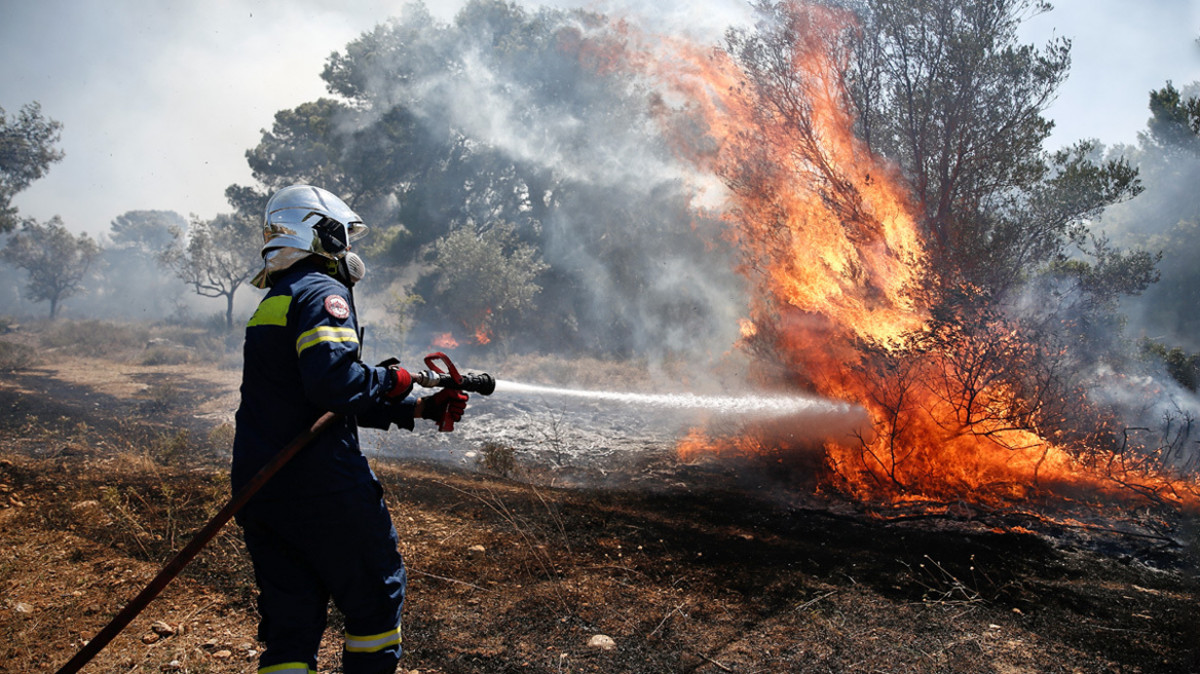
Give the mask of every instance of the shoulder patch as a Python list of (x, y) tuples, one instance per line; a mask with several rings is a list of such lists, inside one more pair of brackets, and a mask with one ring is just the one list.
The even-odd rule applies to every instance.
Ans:
[(350, 314), (350, 308), (346, 299), (339, 295), (327, 295), (324, 300), (324, 309), (334, 318), (341, 320), (348, 318)]

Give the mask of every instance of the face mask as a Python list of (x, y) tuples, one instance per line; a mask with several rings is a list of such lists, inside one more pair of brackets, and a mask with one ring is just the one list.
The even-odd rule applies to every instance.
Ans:
[(366, 275), (366, 266), (362, 259), (356, 254), (352, 252), (348, 252), (343, 258), (343, 264), (346, 270), (346, 274), (350, 280), (350, 285), (356, 284)]

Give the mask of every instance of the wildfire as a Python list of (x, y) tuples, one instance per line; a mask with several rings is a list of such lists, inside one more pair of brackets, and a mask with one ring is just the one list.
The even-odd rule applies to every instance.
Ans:
[(432, 343), (434, 347), (441, 349), (451, 349), (459, 347), (459, 342), (454, 337), (452, 333), (448, 332), (435, 337)]
[[(797, 40), (789, 54), (786, 77), (754, 78), (723, 51), (709, 52), (670, 37), (650, 40), (619, 26), (626, 43), (601, 42), (580, 53), (610, 69), (624, 66), (648, 73), (664, 84), (663, 105), (656, 108), (679, 155), (703, 170), (717, 173), (731, 189), (723, 213), (729, 236), (744, 254), (743, 271), (753, 286), (753, 304), (740, 326), (744, 342), (766, 347), (790, 372), (792, 382), (830, 397), (861, 404), (872, 415), (875, 431), (871, 436), (840, 438), (825, 445), (823, 485), (860, 499), (898, 503), (916, 499), (992, 503), (1024, 500), (1050, 492), (1073, 499), (1075, 494), (1129, 493), (1197, 507), (1196, 486), (1138, 467), (1114, 474), (1112, 457), (1082, 456), (1043, 436), (1030, 418), (1048, 415), (1046, 401), (1033, 399), (1002, 376), (1003, 368), (1020, 367), (1038, 357), (1037, 349), (1013, 331), (944, 335), (933, 329), (922, 294), (929, 271), (923, 235), (903, 181), (856, 138), (841, 81), (848, 55), (837, 36), (853, 26), (851, 14), (834, 8), (792, 5), (790, 32)], [(736, 437), (716, 438), (697, 430), (678, 443), (678, 455), (686, 460), (712, 454), (767, 455), (788, 451), (778, 440), (752, 430)], [(623, 62), (612, 55), (617, 48), (626, 50)]]
[(488, 307), (484, 313), (484, 319), (476, 328), (474, 333), (477, 344), (485, 345), (491, 342), (491, 330), (490, 326), (492, 321), (492, 310)]

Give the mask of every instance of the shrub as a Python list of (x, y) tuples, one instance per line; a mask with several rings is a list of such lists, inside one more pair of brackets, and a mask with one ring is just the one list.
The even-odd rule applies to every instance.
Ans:
[(478, 463), (487, 471), (503, 477), (508, 476), (516, 470), (515, 452), (514, 447), (488, 440), (481, 448)]
[(38, 364), (40, 359), (35, 349), (28, 346), (4, 341), (0, 341), (0, 372), (12, 372), (28, 368)]
[(190, 350), (170, 345), (155, 345), (147, 348), (140, 361), (142, 365), (150, 366), (163, 365), (177, 365), (189, 363), (192, 359)]

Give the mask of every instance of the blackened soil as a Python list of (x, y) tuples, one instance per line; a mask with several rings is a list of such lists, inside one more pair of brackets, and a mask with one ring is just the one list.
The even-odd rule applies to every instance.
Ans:
[[(677, 471), (654, 488), (555, 488), (545, 472), (502, 479), (479, 468), (380, 458), (376, 462), (410, 571), (402, 670), (423, 672), (700, 672), (1200, 672), (1200, 618), (1195, 535), (1182, 515), (1133, 535), (1096, 522), (1064, 524), (1018, 514), (882, 517), (852, 505), (778, 497), (787, 485), (707, 479), (721, 471), (656, 462), (655, 471)], [(71, 380), (69, 367), (5, 375), (0, 396), (0, 672), (53, 672), (112, 617), (225, 501), (228, 427), (189, 411), (214, 395), (206, 379), (173, 372), (167, 382), (149, 380), (136, 396), (113, 395)], [(253, 672), (256, 653), (254, 583), (236, 528), (230, 526), (84, 672)], [(340, 671), (340, 621), (334, 612), (323, 646), (322, 671)], [(612, 638), (612, 649), (588, 644), (599, 634)]]

